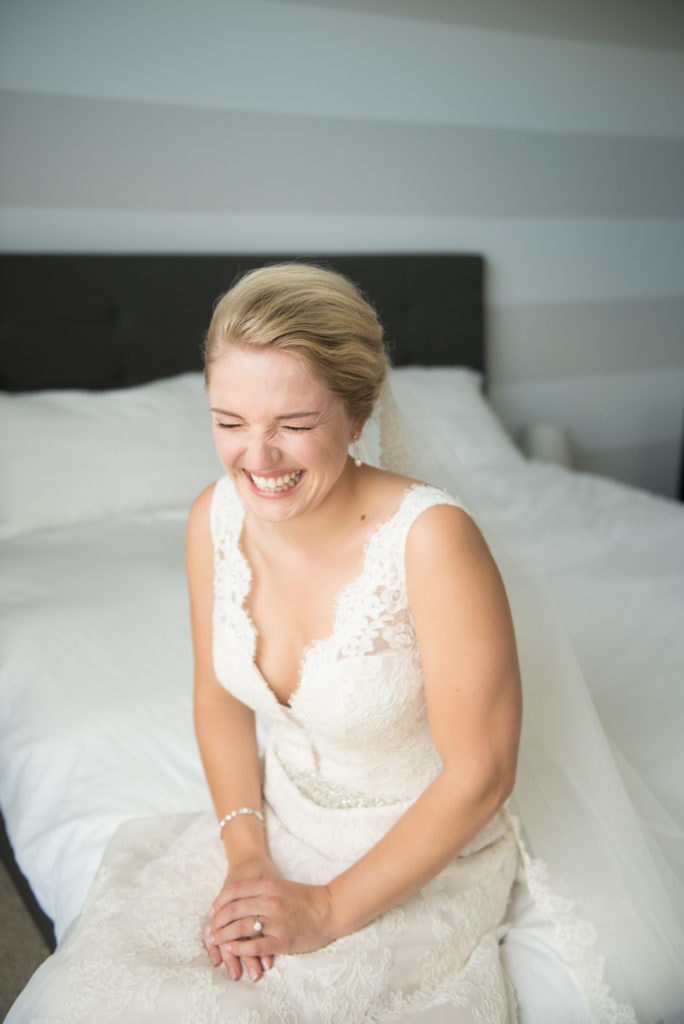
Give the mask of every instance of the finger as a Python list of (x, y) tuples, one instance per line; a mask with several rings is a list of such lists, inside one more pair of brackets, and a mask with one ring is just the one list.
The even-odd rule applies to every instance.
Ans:
[(247, 898), (258, 896), (264, 891), (265, 879), (253, 878), (255, 879), (246, 879), (227, 883), (213, 902), (210, 914), (223, 908), (237, 900)]
[(203, 933), (203, 942), (207, 952), (214, 966), (216, 967), (220, 966), (222, 959), (220, 951), (217, 946), (214, 935), (209, 927), (206, 927)]
[(276, 901), (262, 896), (257, 898), (251, 897), (233, 901), (210, 916), (210, 924), (212, 929), (217, 932), (239, 921), (244, 922), (245, 930), (242, 934), (246, 937), (251, 935), (260, 929), (254, 929), (254, 924), (258, 919), (263, 922), (264, 918), (272, 918), (278, 912), (278, 905)]
[(263, 975), (264, 971), (263, 965), (259, 957), (248, 957), (242, 956), (242, 963), (250, 979), (254, 982), (258, 982)]
[(238, 981), (242, 977), (243, 971), (242, 959), (229, 951), (226, 947), (220, 947), (220, 955), (228, 975), (233, 981)]
[(222, 944), (221, 949), (225, 949), (234, 955), (240, 956), (244, 963), (245, 959), (255, 958), (262, 960), (270, 960), (272, 964), (274, 954), (281, 951), (280, 946), (281, 944), (271, 936), (266, 936), (262, 938), (234, 940), (230, 942)]
[[(220, 945), (240, 943), (244, 944), (251, 940), (267, 939), (267, 937), (274, 938), (267, 918), (259, 917), (259, 923), (263, 926), (258, 931), (253, 928), (256, 918), (251, 916), (233, 921), (220, 928), (213, 928), (213, 934), (216, 944)], [(260, 951), (254, 955), (261, 955), (262, 951), (269, 955), (270, 950)], [(239, 953), (237, 949), (233, 951)]]

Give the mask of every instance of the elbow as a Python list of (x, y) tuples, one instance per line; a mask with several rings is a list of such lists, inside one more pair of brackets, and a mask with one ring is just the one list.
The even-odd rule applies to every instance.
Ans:
[(494, 765), (474, 784), (472, 796), (473, 801), (480, 809), (480, 814), (483, 820), (488, 820), (496, 814), (511, 796), (514, 790), (516, 775), (516, 766), (514, 762)]
[(445, 769), (442, 775), (443, 781), (447, 785), (448, 801), (453, 810), (455, 821), (462, 820), (464, 815), (474, 821), (478, 828), (484, 826), (501, 808), (512, 794), (515, 781), (515, 771), (502, 766), (467, 778), (461, 772)]
[(495, 806), (492, 814), (500, 810), (513, 794), (516, 782), (517, 766), (517, 756), (515, 756), (500, 766), (496, 776), (495, 783), (494, 800)]
[(512, 767), (502, 772), (498, 782), (496, 801), (496, 809), (498, 810), (511, 796), (514, 790), (516, 778), (516, 767), (514, 764)]
[(513, 786), (509, 778), (503, 776), (490, 779), (487, 784), (480, 787), (473, 795), (473, 805), (478, 808), (478, 816), (483, 823), (490, 820), (503, 806), (512, 794)]
[(494, 806), (494, 811), (498, 810), (511, 796), (515, 787), (517, 763), (517, 756), (511, 756), (500, 760), (491, 768), (487, 782), (486, 790)]

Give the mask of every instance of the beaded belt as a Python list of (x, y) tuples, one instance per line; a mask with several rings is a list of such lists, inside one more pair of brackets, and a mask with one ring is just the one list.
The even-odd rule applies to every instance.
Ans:
[(344, 788), (321, 778), (316, 773), (292, 768), (284, 763), (281, 758), (277, 757), (279, 764), (289, 779), (305, 797), (317, 805), (327, 809), (343, 809), (385, 807), (389, 807), (406, 802), (402, 799), (375, 797)]

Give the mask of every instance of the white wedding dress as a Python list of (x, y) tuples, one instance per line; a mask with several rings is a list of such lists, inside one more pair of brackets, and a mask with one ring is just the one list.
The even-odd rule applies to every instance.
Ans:
[[(213, 815), (204, 814), (134, 821), (124, 826), (111, 841), (83, 913), (50, 959), (39, 969), (7, 1020), (58, 1024), (220, 1024), (349, 1024), (390, 1021), (460, 1024), (507, 1024), (519, 1018), (515, 951), (508, 949), (512, 891), (527, 900), (527, 884), (551, 921), (560, 906), (558, 945), (578, 979), (588, 971), (577, 959), (577, 934), (568, 926), (567, 904), (555, 900), (521, 845), (516, 818), (503, 809), (437, 878), (408, 900), (359, 931), (313, 953), (280, 957), (259, 983), (229, 981), (223, 967), (213, 968), (201, 942), (207, 910), (224, 881), (226, 866)], [(214, 657), (218, 679), (269, 723), (264, 762), (264, 805), (269, 848), (284, 877), (312, 883), (325, 883), (365, 853), (420, 794), (441, 769), (428, 729), (419, 656), (406, 597), (404, 556), (407, 531), (422, 512), (435, 504), (459, 504), (444, 492), (424, 485), (409, 486), (397, 511), (369, 537), (362, 573), (339, 594), (333, 633), (305, 650), (298, 687), (287, 707), (280, 703), (255, 665), (256, 633), (244, 606), (252, 578), (239, 544), (244, 510), (228, 477), (217, 482), (212, 507), (215, 566)], [(539, 1020), (625, 1022), (635, 1020), (630, 1008), (617, 1006), (593, 968), (594, 1004), (586, 1013), (572, 1010), (573, 982), (552, 942), (546, 964), (555, 958), (567, 1015)]]

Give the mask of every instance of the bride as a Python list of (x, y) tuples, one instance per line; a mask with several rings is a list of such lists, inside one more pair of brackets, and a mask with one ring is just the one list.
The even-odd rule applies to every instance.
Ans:
[[(646, 1007), (654, 986), (651, 959), (660, 955), (649, 919), (638, 922), (646, 952), (631, 984), (619, 958), (634, 955), (616, 902), (596, 904), (598, 934), (617, 949), (608, 989), (589, 929), (548, 881), (546, 867), (531, 857), (524, 833), (561, 870), (578, 858), (555, 840), (539, 801), (539, 754), (532, 725), (519, 758), (522, 712), (521, 662), (526, 677), (529, 639), (509, 610), (511, 593), (538, 627), (549, 623), (513, 569), (502, 579), (503, 552), (495, 560), (472, 514), (473, 490), (448, 492), (392, 469), (422, 467), (403, 451), (387, 381), (388, 363), (379, 319), (351, 283), (335, 273), (305, 264), (282, 264), (248, 273), (218, 302), (207, 334), (205, 364), (214, 439), (226, 475), (199, 495), (188, 517), (187, 562), (195, 668), (194, 725), (216, 813), (130, 822), (111, 842), (82, 916), (15, 1005), (8, 1021), (159, 1022), (442, 1022), (476, 1024), (636, 1021), (632, 1001)], [(381, 469), (361, 457), (361, 435), (382, 397)], [(611, 873), (605, 850), (573, 866), (588, 894)], [(580, 803), (559, 794), (555, 813), (584, 829)], [(262, 760), (256, 720), (270, 722)], [(524, 941), (526, 927), (543, 940), (541, 954)], [(555, 744), (562, 725), (540, 726)], [(565, 691), (558, 707), (572, 711), (574, 696)], [(518, 809), (511, 800), (519, 761)], [(549, 650), (550, 634), (538, 635), (540, 650)]]

